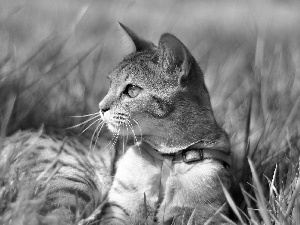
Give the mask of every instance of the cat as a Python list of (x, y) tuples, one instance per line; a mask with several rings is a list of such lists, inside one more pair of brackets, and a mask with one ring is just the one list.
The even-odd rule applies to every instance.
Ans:
[(138, 142), (129, 148), (119, 161), (113, 183), (108, 195), (107, 203), (103, 209), (101, 221), (101, 225), (138, 224), (203, 224), (210, 219), (212, 225), (222, 223), (221, 217), (215, 213), (222, 207), (222, 212), (226, 214), (225, 197), (221, 183), (228, 189), (230, 185), (230, 146), (227, 134), (216, 123), (211, 106), (209, 94), (204, 82), (204, 75), (194, 58), (182, 42), (171, 34), (166, 33), (161, 36), (157, 47), (152, 43), (143, 39), (121, 23), (120, 26), (125, 39), (130, 42), (131, 52), (110, 74), (111, 86), (105, 98), (100, 102), (99, 107), (104, 121), (111, 132), (126, 135), (133, 134)]

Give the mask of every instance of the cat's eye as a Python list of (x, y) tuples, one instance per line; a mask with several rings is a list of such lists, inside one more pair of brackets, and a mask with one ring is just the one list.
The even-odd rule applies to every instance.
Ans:
[(138, 96), (141, 90), (141, 88), (140, 87), (135, 85), (130, 84), (128, 85), (127, 85), (123, 93), (127, 95), (132, 98), (134, 98)]

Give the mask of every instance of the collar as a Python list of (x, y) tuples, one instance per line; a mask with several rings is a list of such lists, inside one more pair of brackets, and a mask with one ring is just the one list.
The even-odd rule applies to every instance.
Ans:
[(229, 144), (218, 142), (210, 142), (200, 141), (191, 145), (187, 148), (182, 150), (175, 153), (162, 153), (152, 147), (149, 143), (143, 141), (138, 143), (139, 147), (146, 150), (150, 155), (157, 159), (161, 160), (170, 159), (174, 163), (193, 163), (202, 161), (206, 159), (212, 159), (217, 160), (223, 163), (225, 167), (229, 166), (230, 167), (232, 163), (231, 162), (230, 152), (229, 148)]

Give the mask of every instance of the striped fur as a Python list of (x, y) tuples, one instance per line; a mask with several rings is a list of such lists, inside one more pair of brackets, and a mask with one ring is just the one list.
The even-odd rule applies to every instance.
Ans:
[(63, 130), (45, 129), (39, 130), (29, 130), (19, 131), (3, 140), (3, 149), (1, 153), (0, 166), (4, 166), (5, 163), (11, 164), (9, 177), (12, 183), (18, 181), (19, 186), (17, 196), (15, 201), (21, 203), (26, 200), (39, 200), (38, 209), (38, 215), (32, 215), (27, 219), (32, 220), (29, 224), (35, 224), (33, 221), (37, 219), (39, 215), (53, 220), (50, 224), (73, 224), (90, 215), (101, 203), (105, 198), (112, 181), (111, 177), (115, 156), (115, 148), (111, 147), (104, 148), (109, 145), (109, 139), (105, 137), (100, 137), (94, 150), (90, 150), (90, 138), (77, 135)]

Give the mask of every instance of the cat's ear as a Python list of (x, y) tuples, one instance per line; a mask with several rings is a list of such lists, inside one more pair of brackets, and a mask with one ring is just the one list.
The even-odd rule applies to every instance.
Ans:
[(158, 53), (158, 60), (161, 65), (163, 68), (165, 70), (172, 74), (175, 70), (178, 70), (179, 74), (179, 84), (183, 77), (185, 77), (189, 74), (191, 66), (192, 57), (188, 50), (180, 40), (179, 40), (174, 36), (168, 33), (162, 35), (159, 41), (157, 53)]
[(118, 21), (120, 32), (121, 30), (122, 36), (122, 41), (126, 47), (127, 52), (128, 54), (136, 52), (138, 52), (146, 50), (150, 50), (155, 48), (155, 45), (152, 43), (141, 38), (126, 26), (119, 22)]

